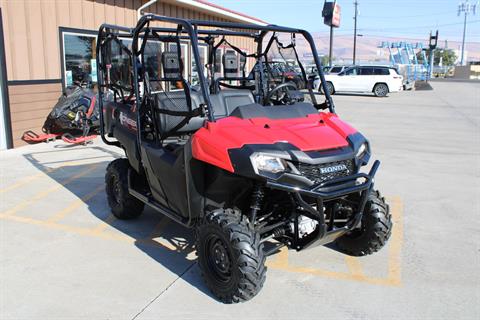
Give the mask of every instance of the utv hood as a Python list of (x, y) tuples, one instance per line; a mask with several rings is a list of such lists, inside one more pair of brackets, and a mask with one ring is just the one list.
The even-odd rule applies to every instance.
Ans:
[(354, 134), (356, 130), (338, 118), (334, 113), (319, 113), (300, 118), (275, 120), (267, 118), (242, 119), (232, 116), (213, 122), (208, 122), (206, 126), (195, 133), (192, 140), (193, 157), (231, 172), (235, 172), (228, 151), (241, 148), (247, 145), (263, 145), (268, 152), (270, 144), (287, 143), (302, 151), (319, 151), (340, 148), (349, 145), (347, 137)]

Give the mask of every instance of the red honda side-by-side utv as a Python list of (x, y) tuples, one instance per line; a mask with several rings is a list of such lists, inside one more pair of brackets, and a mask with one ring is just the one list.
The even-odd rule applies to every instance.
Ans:
[[(324, 97), (312, 91), (312, 80), (307, 77), (297, 50), (298, 43), (311, 49), (323, 87), (325, 83), (320, 61), (311, 35), (304, 30), (270, 25), (264, 26), (234, 23), (188, 20), (146, 14), (134, 28), (103, 24), (98, 33), (97, 59), (100, 97), (101, 136), (106, 144), (122, 147), (127, 158), (112, 161), (106, 171), (106, 190), (109, 204), (114, 215), (120, 219), (131, 219), (140, 216), (145, 205), (187, 227), (195, 228), (198, 263), (206, 283), (215, 296), (227, 303), (246, 301), (255, 296), (263, 286), (266, 275), (265, 258), (283, 247), (300, 250), (334, 242), (340, 251), (357, 256), (376, 252), (385, 245), (391, 233), (392, 225), (388, 204), (373, 187), (373, 180), (379, 165), (378, 160), (369, 165), (371, 151), (368, 139), (338, 117), (328, 90)], [(308, 89), (299, 90), (294, 83), (274, 81), (270, 64), (281, 59), (296, 60)], [(255, 52), (247, 52), (235, 43), (249, 43), (255, 45)], [(113, 101), (105, 102), (101, 95), (113, 95)], [(316, 100), (322, 97), (326, 100), (321, 103)], [(155, 22), (164, 22), (159, 28)]]

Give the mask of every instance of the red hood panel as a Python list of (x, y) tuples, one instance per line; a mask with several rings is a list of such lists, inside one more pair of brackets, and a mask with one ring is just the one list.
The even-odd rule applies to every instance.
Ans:
[(272, 144), (280, 142), (286, 142), (291, 144), (303, 151), (324, 150), (347, 146), (348, 142), (345, 137), (357, 131), (338, 118), (335, 114), (325, 113), (320, 113), (303, 118), (275, 120), (265, 118), (243, 119), (232, 117), (221, 119), (214, 123), (209, 123), (194, 134), (192, 139), (193, 157), (232, 172), (233, 168), (227, 150), (241, 147), (247, 144)]

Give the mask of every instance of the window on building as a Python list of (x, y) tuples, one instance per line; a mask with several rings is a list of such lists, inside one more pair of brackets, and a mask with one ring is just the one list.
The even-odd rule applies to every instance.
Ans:
[[(187, 58), (188, 57), (187, 52), (188, 54), (188, 44), (186, 43), (181, 43), (180, 46), (180, 56), (181, 62), (183, 66), (183, 78), (188, 81), (189, 67), (188, 69), (189, 63), (189, 62)], [(170, 84), (170, 90), (182, 89), (183, 84), (181, 82), (177, 81), (171, 81)], [(178, 52), (177, 44), (175, 43), (170, 43), (168, 47), (170, 52)]]
[(156, 42), (151, 40), (147, 42), (144, 53), (144, 64), (150, 80), (157, 80), (161, 78), (161, 58), (163, 50), (163, 44), (160, 42)]
[(97, 83), (96, 74), (97, 73), (96, 66), (96, 38), (94, 35), (69, 33), (63, 33), (63, 52), (64, 74), (64, 85), (68, 86), (77, 83)]
[(129, 93), (132, 88), (132, 81), (133, 77), (132, 72), (132, 66), (131, 57), (127, 49), (130, 51), (129, 44), (131, 48), (131, 40), (122, 40), (121, 43), (114, 41), (111, 42), (111, 46), (110, 67), (109, 71), (111, 84), (121, 90), (124, 95)]
[(223, 48), (217, 48), (215, 51), (215, 57), (214, 72), (216, 77), (217, 77), (221, 76), (223, 68), (222, 69), (222, 64), (223, 50), (224, 52)]
[(192, 52), (191, 59), (191, 85), (195, 85), (199, 84), (199, 71), (203, 72), (203, 73), (206, 77), (207, 73), (207, 70), (205, 66), (207, 62), (207, 53), (208, 49), (207, 46), (199, 46), (199, 51), (200, 59), (199, 66), (197, 66)]
[[(248, 71), (247, 58), (245, 56), (241, 55), (239, 55), (239, 65), (240, 69), (243, 73), (244, 70), (247, 75)], [(246, 51), (242, 51), (243, 53), (248, 54)]]

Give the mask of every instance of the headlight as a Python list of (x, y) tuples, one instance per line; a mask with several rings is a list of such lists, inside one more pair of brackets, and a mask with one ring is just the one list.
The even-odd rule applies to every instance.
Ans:
[(362, 158), (364, 156), (368, 149), (368, 146), (366, 142), (362, 144), (359, 148), (356, 153), (356, 158)]
[(251, 155), (251, 161), (254, 169), (257, 174), (260, 171), (275, 173), (279, 173), (280, 172), (285, 171), (286, 167), (284, 162), (285, 161), (279, 158), (271, 156), (259, 154)]

